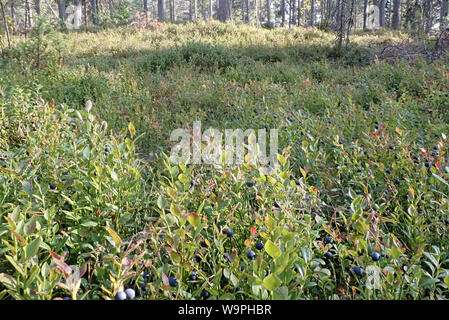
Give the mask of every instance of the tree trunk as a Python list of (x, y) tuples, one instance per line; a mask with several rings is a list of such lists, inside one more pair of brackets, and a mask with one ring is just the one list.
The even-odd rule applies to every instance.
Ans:
[(170, 19), (172, 22), (176, 21), (175, 5), (175, 1), (174, 0), (170, 0), (169, 3)]
[(9, 28), (7, 23), (6, 16), (3, 3), (2, 0), (0, 0), (1, 11), (4, 25), (4, 27), (7, 39), (8, 45), (9, 50), (11, 47), (11, 43), (10, 39)]
[(82, 21), (82, 4), (81, 0), (74, 0), (75, 11), (74, 12), (73, 25), (75, 29), (79, 29), (81, 25)]
[(231, 20), (231, 0), (218, 0), (219, 5), (218, 16), (219, 21), (224, 22)]
[(196, 20), (197, 18), (197, 0), (192, 0), (192, 20)]
[(30, 27), (28, 28), (32, 27), (31, 14), (31, 12), (29, 0), (25, 0), (25, 28)]
[(285, 0), (281, 0), (281, 10), (282, 20), (281, 24), (283, 28), (285, 26), (286, 16)]
[(158, 7), (157, 5), (158, 11), (158, 21), (164, 21), (166, 20), (165, 13), (166, 7), (165, 0), (158, 0)]
[(315, 0), (311, 0), (311, 4), (310, 17), (310, 26), (312, 26), (313, 28), (315, 21), (314, 23), (315, 18), (314, 20), (315, 14)]
[(256, 25), (258, 26), (260, 25), (259, 14), (259, 1), (257, 0), (255, 0), (255, 15)]
[(303, 4), (302, 0), (298, 0), (297, 16), (297, 24), (298, 28), (300, 26), (301, 14), (302, 4)]
[(209, 20), (212, 20), (213, 18), (213, 4), (212, 0), (210, 0), (209, 3)]
[(446, 28), (447, 23), (446, 19), (448, 15), (448, 0), (443, 0), (441, 1), (440, 16), (440, 30), (444, 30), (445, 26)]
[(296, 0), (291, 0), (291, 14), (290, 12), (291, 23), (292, 27), (294, 25), (296, 25)]
[(41, 14), (41, 1), (39, 0), (35, 0), (34, 3), (35, 11), (38, 16)]
[(379, 23), (380, 27), (385, 27), (385, 6), (386, 0), (380, 0), (378, 1), (379, 9)]
[(424, 8), (425, 10), (424, 15), (426, 19), (425, 24), (425, 30), (427, 34), (430, 30), (431, 31), (433, 24), (433, 1), (431, 0), (426, 0), (425, 3)]
[(14, 26), (15, 20), (15, 8), (14, 1), (11, 1), (10, 6), (11, 18)]
[(393, 0), (393, 9), (392, 24), (392, 28), (397, 30), (400, 29), (400, 18), (401, 4), (401, 0)]
[(368, 0), (364, 0), (364, 4), (363, 21), (363, 30), (366, 30), (367, 28), (367, 16), (368, 4)]
[[(92, 22), (94, 25), (98, 25), (99, 23), (99, 19), (97, 15), (98, 13), (98, 4), (96, 0), (91, 0), (91, 14)], [(61, 1), (65, 1), (63, 0), (58, 0)]]
[(271, 2), (270, 0), (266, 0), (267, 17), (267, 22), (270, 27), (271, 25)]
[(65, 0), (58, 0), (58, 13), (59, 19), (63, 22), (65, 21), (66, 15), (66, 4)]

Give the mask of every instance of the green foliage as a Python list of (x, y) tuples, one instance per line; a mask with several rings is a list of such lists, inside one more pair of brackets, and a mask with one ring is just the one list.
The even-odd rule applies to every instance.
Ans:
[[(1, 62), (0, 87), (0, 299), (60, 299), (66, 295), (74, 299), (111, 299), (125, 287), (135, 288), (138, 299), (200, 299), (204, 288), (216, 299), (449, 299), (449, 186), (449, 162), (447, 158), (449, 70), (448, 61), (387, 64), (374, 58), (384, 43), (398, 43), (407, 36), (387, 31), (353, 35), (353, 47), (339, 58), (332, 52), (334, 37), (323, 30), (294, 28), (270, 30), (227, 24), (197, 22), (180, 25), (167, 25), (165, 30), (142, 31), (114, 29), (66, 34), (66, 64), (59, 64), (52, 48), (52, 31), (41, 25), (27, 42), (16, 44), (16, 60)], [(279, 168), (271, 175), (263, 175), (256, 166), (242, 165), (219, 170), (207, 165), (172, 164), (161, 154), (170, 152), (169, 134), (176, 128), (189, 128), (194, 120), (201, 120), (203, 128), (279, 129)], [(36, 64), (36, 47), (45, 51)], [(170, 287), (169, 278), (176, 277), (179, 286)], [(359, 277), (352, 269), (358, 265), (363, 271)], [(377, 261), (371, 257), (373, 251), (382, 255)], [(224, 233), (229, 228), (235, 232), (231, 237)], [(265, 244), (261, 250), (256, 249), (257, 242)], [(248, 258), (248, 252), (253, 250), (255, 259)], [(194, 271), (198, 279), (188, 279)]]
[(64, 36), (60, 33), (55, 32), (54, 28), (45, 18), (39, 18), (36, 23), (36, 24), (30, 31), (28, 40), (22, 43), (13, 51), (12, 55), (23, 68), (50, 68), (57, 64), (61, 64), (66, 53), (65, 43), (63, 39)]

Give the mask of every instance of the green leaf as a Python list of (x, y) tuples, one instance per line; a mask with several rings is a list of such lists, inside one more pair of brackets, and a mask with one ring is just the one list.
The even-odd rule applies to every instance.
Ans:
[(157, 204), (160, 209), (164, 209), (165, 207), (166, 202), (165, 201), (162, 196), (163, 195), (159, 195), (157, 202)]
[(274, 290), (273, 294), (273, 298), (276, 300), (288, 300), (289, 297), (288, 292), (288, 287), (284, 286), (283, 286)]
[(110, 235), (113, 239), (117, 247), (120, 248), (122, 241), (118, 234), (112, 229), (108, 226), (106, 226), (106, 229)]
[(24, 235), (27, 236), (31, 235), (35, 230), (36, 228), (36, 216), (34, 216), (25, 224), (24, 229)]
[(449, 289), (449, 275), (444, 278), (444, 282)]
[(99, 224), (95, 221), (91, 220), (88, 220), (86, 221), (82, 223), (81, 222), (81, 226), (88, 227), (95, 227)]
[(89, 160), (90, 156), (90, 147), (88, 146), (86, 146), (82, 152), (83, 157), (87, 160)]
[(130, 133), (131, 137), (132, 137), (136, 134), (136, 130), (133, 124), (130, 122), (128, 126), (128, 129)]
[(7, 259), (20, 274), (24, 277), (26, 277), (25, 273), (22, 268), (18, 265), (17, 261), (12, 257), (8, 255), (5, 255), (5, 256)]
[(272, 291), (279, 287), (281, 284), (281, 282), (278, 277), (274, 274), (270, 274), (270, 275), (264, 278), (263, 282), (263, 286), (268, 290)]
[(278, 247), (270, 240), (268, 240), (265, 245), (265, 250), (271, 257), (275, 259), (280, 257), (282, 253), (282, 252), (279, 247)]
[(188, 217), (187, 219), (190, 224), (194, 227), (196, 228), (200, 223), (201, 221), (201, 219), (196, 213), (192, 212)]
[(29, 259), (36, 255), (39, 249), (40, 243), (41, 243), (41, 239), (42, 238), (38, 237), (37, 238), (28, 245), (27, 244), (26, 251), (26, 255), (27, 259)]
[(4, 284), (6, 288), (13, 289), (17, 286), (17, 283), (16, 281), (13, 277), (9, 275), (4, 273), (0, 273), (0, 282)]
[(310, 251), (307, 247), (302, 247), (301, 250), (302, 255), (306, 264), (311, 260), (311, 256)]
[(178, 176), (178, 180), (182, 182), (184, 184), (190, 183), (189, 182), (190, 180), (188, 176), (182, 173)]

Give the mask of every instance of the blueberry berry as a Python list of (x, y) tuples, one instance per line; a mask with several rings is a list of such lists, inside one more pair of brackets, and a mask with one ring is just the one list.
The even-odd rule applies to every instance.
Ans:
[(380, 256), (378, 252), (372, 252), (371, 257), (373, 260), (374, 261), (378, 261), (380, 258)]
[(255, 246), (257, 248), (255, 249), (262, 250), (264, 248), (264, 244), (261, 242), (257, 242)]
[(202, 296), (204, 299), (208, 299), (210, 296), (210, 294), (205, 288), (202, 292)]
[(115, 300), (125, 300), (127, 296), (125, 292), (123, 291), (119, 291), (116, 293)]
[(325, 256), (327, 259), (331, 259), (333, 256), (333, 254), (329, 251), (328, 250), (325, 254)]
[(53, 190), (57, 187), (56, 186), (54, 182), (51, 182), (49, 186), (51, 187), (49, 188)]
[(396, 182), (394, 183), (399, 185), (401, 182), (401, 180), (400, 179), (396, 179), (395, 181)]
[(254, 260), (256, 255), (253, 251), (249, 251), (247, 254), (247, 258), (251, 260)]
[(234, 235), (234, 231), (233, 230), (229, 228), (229, 229), (226, 230), (225, 233), (228, 237), (232, 237)]
[(430, 168), (431, 167), (431, 163), (429, 162), (425, 162), (425, 167)]
[(328, 235), (329, 236), (326, 236), (324, 240), (326, 244), (328, 244), (332, 242), (333, 241), (332, 237)]
[(363, 269), (361, 267), (357, 266), (353, 268), (353, 272), (358, 276), (362, 276), (363, 273)]
[(253, 187), (255, 184), (256, 183), (252, 180), (250, 180), (246, 182), (248, 188), (249, 187)]
[(133, 289), (129, 288), (125, 290), (125, 293), (128, 299), (134, 299), (135, 297), (135, 291)]
[(169, 285), (172, 287), (176, 287), (178, 286), (178, 282), (176, 278), (173, 276), (172, 275), (169, 279)]
[(189, 277), (189, 280), (194, 281), (198, 279), (198, 277), (196, 272), (192, 272)]

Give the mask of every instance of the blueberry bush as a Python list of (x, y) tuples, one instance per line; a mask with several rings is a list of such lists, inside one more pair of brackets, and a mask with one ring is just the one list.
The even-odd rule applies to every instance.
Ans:
[[(0, 59), (0, 299), (332, 299), (449, 299), (449, 176), (448, 147), (449, 68), (447, 59), (385, 62), (375, 58), (385, 44), (412, 41), (407, 34), (385, 30), (355, 34), (346, 54), (335, 55), (333, 35), (313, 28), (266, 29), (228, 24), (198, 22), (166, 25), (162, 30), (107, 29), (61, 34), (40, 24), (25, 42), (17, 42)], [(279, 167), (269, 176), (251, 164), (230, 166), (222, 170), (206, 164), (198, 165), (169, 162), (170, 132), (178, 127), (190, 129), (194, 120), (201, 120), (203, 128), (279, 129)], [(36, 55), (37, 46), (46, 49), (44, 55)]]

